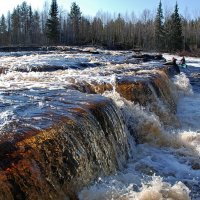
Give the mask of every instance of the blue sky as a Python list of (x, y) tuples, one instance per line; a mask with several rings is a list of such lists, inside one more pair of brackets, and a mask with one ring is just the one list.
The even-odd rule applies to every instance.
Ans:
[[(95, 16), (98, 11), (100, 10), (105, 12), (114, 13), (120, 13), (125, 14), (126, 12), (131, 13), (133, 10), (137, 16), (138, 15), (141, 14), (144, 9), (156, 10), (157, 6), (158, 6), (159, 0), (57, 0), (58, 4), (62, 7), (63, 10), (69, 10), (70, 8), (71, 3), (74, 1), (80, 6), (81, 10), (84, 15), (88, 15)], [(180, 13), (184, 14), (187, 7), (188, 10), (188, 14), (189, 12), (192, 17), (196, 16), (200, 16), (200, 4), (199, 0), (177, 0), (180, 9)], [(4, 13), (5, 15), (9, 9), (12, 11), (15, 6), (22, 3), (25, 0), (0, 0), (0, 14)], [(42, 8), (44, 4), (45, 0), (26, 0), (27, 3), (33, 5), (31, 6), (35, 9), (42, 9)], [(163, 9), (167, 8), (169, 10), (173, 10), (176, 2), (176, 0), (162, 0), (163, 8)], [(51, 3), (51, 0), (48, 0), (49, 4)]]

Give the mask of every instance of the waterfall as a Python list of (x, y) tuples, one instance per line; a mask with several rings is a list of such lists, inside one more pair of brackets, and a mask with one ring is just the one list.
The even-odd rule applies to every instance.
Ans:
[(103, 51), (99, 54), (77, 53), (28, 54), (24, 56), (7, 55), (2, 57), (2, 67), (7, 69), (7, 73), (0, 74), (0, 108), (2, 108), (0, 118), (0, 199), (76, 199), (85, 200), (132, 199), (136, 200), (177, 199), (186, 200), (198, 197), (199, 183), (199, 135), (198, 114), (184, 116), (184, 112), (188, 112), (185, 102), (190, 102), (192, 110), (198, 103), (199, 96), (194, 94), (188, 78), (184, 73), (176, 75), (173, 66), (163, 66), (161, 61), (142, 63), (133, 56), (131, 52), (109, 52)]

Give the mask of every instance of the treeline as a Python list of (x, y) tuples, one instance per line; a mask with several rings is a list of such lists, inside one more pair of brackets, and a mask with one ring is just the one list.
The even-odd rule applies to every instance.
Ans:
[(50, 7), (45, 3), (43, 10), (39, 12), (35, 10), (33, 11), (31, 6), (24, 1), (22, 4), (17, 6), (12, 12), (8, 12), (7, 16), (2, 15), (0, 19), (0, 46), (27, 46), (50, 45), (97, 45), (104, 46), (111, 49), (132, 49), (137, 48), (145, 50), (171, 51), (192, 50), (200, 49), (200, 16), (193, 19), (180, 15), (177, 2), (173, 11), (163, 13), (162, 5), (161, 1), (159, 2), (156, 14), (154, 14), (149, 10), (145, 9), (141, 15), (137, 18), (132, 12), (131, 16), (123, 16), (119, 14), (116, 16), (112, 16), (108, 13), (99, 12), (95, 17), (85, 17), (82, 13), (80, 8), (75, 2), (71, 5), (69, 13), (65, 13), (58, 9), (57, 0), (52, 0)]

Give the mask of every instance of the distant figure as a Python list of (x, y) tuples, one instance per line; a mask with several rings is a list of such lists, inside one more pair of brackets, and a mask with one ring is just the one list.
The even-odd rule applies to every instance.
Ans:
[(187, 62), (185, 62), (185, 58), (184, 55), (180, 61), (180, 64), (183, 65)]
[(177, 60), (177, 59), (173, 57), (171, 61), (166, 62), (162, 65), (173, 65), (175, 70), (176, 70), (177, 73), (180, 73), (180, 71), (179, 67), (176, 62)]
[(177, 59), (173, 57), (172, 59), (172, 63), (175, 68), (175, 70), (178, 72), (176, 73), (180, 73), (180, 71), (179, 67), (176, 62), (177, 60)]
[(185, 62), (185, 57), (183, 55), (182, 59), (181, 59), (179, 64), (182, 66), (180, 67), (187, 68), (186, 61)]
[(177, 59), (173, 57), (172, 60), (172, 62), (175, 66), (176, 64)]

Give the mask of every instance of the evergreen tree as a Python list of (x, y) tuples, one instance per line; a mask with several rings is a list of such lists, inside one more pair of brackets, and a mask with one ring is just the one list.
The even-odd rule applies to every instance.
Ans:
[(52, 44), (57, 44), (59, 39), (59, 32), (60, 34), (59, 29), (60, 27), (58, 15), (58, 7), (57, 2), (56, 0), (52, 0), (51, 9), (50, 7), (49, 16), (50, 16), (49, 19), (47, 19), (46, 25), (47, 29), (47, 33), (46, 33), (48, 38)]
[(81, 14), (82, 14), (80, 10), (80, 8), (74, 1), (71, 6), (71, 9), (69, 15), (70, 25), (71, 31), (70, 36), (71, 34), (71, 42), (74, 44), (79, 44), (80, 41), (79, 40), (80, 36), (79, 35), (80, 30)]
[(28, 36), (27, 38), (28, 44), (32, 44), (33, 42), (33, 32), (35, 31), (33, 27), (33, 13), (32, 8), (33, 7), (29, 6), (28, 15), (27, 22)]
[(0, 33), (2, 34), (6, 33), (7, 26), (6, 25), (5, 16), (2, 14), (0, 21)]
[(7, 32), (8, 43), (7, 41), (8, 45), (11, 45), (11, 14), (9, 10), (7, 14), (7, 20), (6, 18), (7, 24), (7, 30), (8, 34)]
[(20, 8), (19, 12), (20, 16), (20, 22), (19, 20), (20, 26), (20, 44), (27, 45), (30, 39), (29, 36), (29, 7), (25, 1), (23, 2), (22, 3), (19, 8)]
[(163, 15), (162, 4), (160, 0), (159, 5), (157, 10), (157, 14), (155, 20), (155, 45), (156, 49), (160, 51), (163, 50), (164, 46), (164, 36), (165, 38), (164, 30), (164, 26), (163, 19), (164, 19)]
[(7, 29), (5, 17), (6, 16), (2, 15), (0, 21), (0, 41), (1, 45), (5, 45), (7, 41)]
[(19, 4), (16, 9), (15, 7), (11, 16), (11, 36), (12, 44), (20, 44), (21, 26), (20, 28), (20, 9)]
[(182, 27), (181, 18), (178, 12), (178, 4), (176, 3), (174, 12), (166, 23), (166, 27), (167, 39), (168, 50), (173, 51), (182, 50), (183, 48), (183, 44)]
[(41, 34), (40, 19), (40, 17), (38, 11), (36, 11), (33, 13), (32, 26), (32, 31), (33, 29), (32, 36), (32, 43), (35, 44), (40, 44), (41, 42), (41, 37), (42, 39)]

